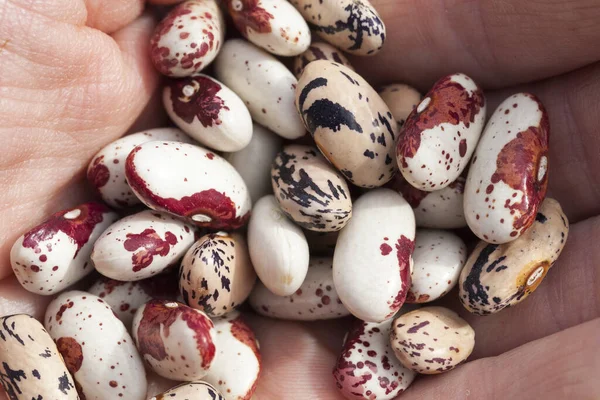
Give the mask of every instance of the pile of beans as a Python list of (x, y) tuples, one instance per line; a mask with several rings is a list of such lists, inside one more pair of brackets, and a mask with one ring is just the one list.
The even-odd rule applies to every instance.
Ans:
[[(262, 371), (259, 345), (242, 315), (250, 311), (273, 318), (310, 321), (355, 316), (332, 374), (339, 389), (348, 399), (391, 399), (407, 389), (418, 374), (442, 374), (467, 360), (474, 347), (475, 333), (468, 323), (448, 308), (424, 305), (452, 292), (472, 314), (489, 315), (520, 303), (538, 287), (564, 248), (569, 224), (557, 201), (545, 197), (548, 179), (549, 120), (537, 97), (523, 92), (510, 96), (486, 119), (486, 100), (479, 85), (461, 72), (442, 77), (425, 96), (405, 84), (391, 84), (376, 91), (355, 71), (343, 52), (358, 56), (376, 55), (385, 42), (385, 25), (367, 0), (225, 0), (222, 8), (215, 0), (188, 0), (172, 8), (153, 33), (150, 56), (157, 70), (168, 77), (163, 94), (164, 108), (177, 128), (160, 128), (128, 135), (104, 147), (91, 161), (86, 175), (99, 200), (58, 212), (21, 235), (9, 254), (15, 275), (25, 289), (39, 295), (55, 295), (41, 323), (26, 314), (0, 317), (0, 359), (7, 372), (0, 377), (10, 399), (151, 399), (250, 399)], [(146, 371), (182, 383), (161, 394), (147, 393)], [(244, 39), (225, 39), (226, 12)], [(481, 240), (468, 255), (465, 226)], [(103, 276), (82, 292), (82, 279), (93, 273)], [(276, 56), (294, 56), (292, 72)], [(204, 74), (210, 64), (214, 77)]]

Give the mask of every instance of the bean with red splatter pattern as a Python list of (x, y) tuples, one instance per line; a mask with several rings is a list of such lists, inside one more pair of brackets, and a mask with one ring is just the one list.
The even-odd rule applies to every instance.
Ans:
[(60, 211), (41, 224), (33, 228), (17, 239), (11, 249), (10, 256), (11, 265), (18, 281), (25, 289), (33, 293), (44, 295), (52, 295), (61, 291), (84, 277), (94, 270), (90, 260), (93, 244), (106, 228), (117, 219), (117, 214), (101, 203), (90, 202), (71, 209)]
[(349, 311), (358, 318), (370, 322), (380, 322), (392, 317), (403, 304), (411, 284), (412, 254), (414, 248), (415, 228), (414, 214), (410, 206), (400, 195), (389, 189), (376, 189), (363, 194), (354, 204), (354, 215), (347, 225), (340, 232), (336, 246), (333, 261), (333, 280), (340, 299)]
[(236, 27), (244, 37), (254, 44), (276, 55), (283, 56), (295, 56), (305, 51), (310, 44), (311, 40), (310, 30), (306, 22), (297, 10), (286, 0), (225, 0), (226, 5)]
[(251, 399), (256, 387), (262, 368), (261, 355), (259, 349), (259, 344), (251, 328), (246, 324), (238, 311), (234, 311), (226, 316), (214, 319), (218, 355), (203, 380), (213, 385), (220, 390), (226, 400), (244, 400)]
[(415, 109), (422, 99), (422, 95), (414, 88), (406, 84), (396, 83), (398, 84), (393, 84), (385, 85), (378, 89), (378, 93), (389, 108), (395, 120), (397, 121), (399, 130), (403, 127), (406, 120), (410, 114)]
[(317, 60), (328, 60), (345, 66), (353, 71), (354, 69), (349, 61), (342, 51), (331, 45), (325, 42), (313, 42), (307, 50), (294, 58), (293, 69), (294, 74), (299, 80), (305, 68), (310, 62)]
[(566, 243), (569, 230), (569, 223), (558, 202), (550, 198), (546, 198), (539, 209), (534, 223), (517, 239), (508, 243), (497, 245), (481, 241), (470, 256), (460, 275), (459, 284), (459, 297), (464, 307), (474, 314), (483, 315), (493, 314), (523, 301), (538, 288), (549, 270), (560, 255)]
[(403, 176), (412, 186), (425, 191), (431, 191), (443, 189), (456, 180), (467, 166), (479, 139), (485, 122), (486, 108), (483, 92), (473, 80), (464, 74), (453, 74), (440, 79), (407, 118), (399, 137), (396, 152), (398, 165)]
[(222, 394), (213, 386), (204, 382), (186, 382), (172, 388), (164, 392), (149, 399), (150, 400), (188, 400), (192, 399), (199, 400), (225, 400)]
[(213, 323), (203, 312), (196, 310), (181, 303), (164, 300), (152, 300), (139, 308), (134, 317), (132, 329), (134, 340), (141, 355), (148, 365), (158, 374), (168, 379), (183, 381), (192, 381), (200, 379), (206, 375), (216, 355), (215, 338), (216, 333)]
[(473, 350), (475, 342), (475, 332), (467, 322), (458, 316), (455, 312), (443, 307), (435, 307), (424, 307), (400, 316), (393, 320), (390, 342), (396, 356), (405, 367), (422, 374), (439, 374), (453, 369), (458, 365), (466, 361)]
[(125, 178), (125, 162), (128, 155), (136, 146), (146, 142), (158, 140), (187, 142), (191, 143), (192, 139), (177, 128), (157, 128), (132, 134), (119, 139), (107, 145), (92, 158), (87, 170), (87, 180), (92, 189), (110, 206), (114, 208), (126, 208), (140, 203), (140, 201), (131, 190)]
[(151, 59), (157, 70), (166, 76), (177, 77), (191, 76), (201, 71), (213, 61), (219, 51), (224, 40), (225, 28), (224, 18), (216, 0), (188, 0), (172, 9), (156, 28), (150, 40)]
[(488, 122), (472, 161), (465, 187), (464, 208), (467, 222), (472, 231), (481, 239), (490, 243), (501, 244), (515, 240), (533, 224), (538, 209), (546, 194), (548, 179), (549, 121), (545, 108), (535, 96), (527, 93), (519, 93), (508, 98), (500, 104)]
[(288, 296), (278, 296), (269, 291), (260, 281), (254, 288), (249, 298), (249, 304), (257, 313), (269, 317), (290, 320), (304, 320), (308, 321), (340, 318), (350, 314), (337, 295), (333, 281), (332, 265), (333, 261), (331, 257), (317, 257), (310, 260), (308, 271), (305, 280), (296, 292)]
[(145, 400), (147, 385), (143, 363), (127, 330), (108, 305), (100, 298), (91, 294), (79, 291), (69, 291), (60, 295), (49, 304), (44, 319), (46, 329), (57, 345), (58, 349), (75, 381), (75, 385), (81, 399), (92, 400), (116, 399), (121, 398), (135, 400)]
[(80, 400), (73, 380), (54, 342), (42, 325), (35, 319), (29, 315), (21, 314), (9, 316), (0, 317), (0, 366), (0, 383), (10, 400), (50, 399), (73, 400)]
[(239, 151), (248, 145), (252, 136), (252, 122), (250, 114), (243, 101), (230, 89), (215, 79), (203, 74), (199, 74), (182, 79), (170, 80), (163, 90), (163, 102), (165, 109), (173, 122), (181, 129), (200, 143), (218, 151)]
[(249, 217), (251, 202), (246, 185), (237, 171), (221, 157), (204, 148), (185, 143), (164, 141), (166, 142), (148, 142), (136, 147), (127, 157), (125, 170), (128, 183), (136, 195), (150, 208), (159, 211), (164, 211), (186, 219), (189, 223), (214, 229), (236, 229), (245, 225)]

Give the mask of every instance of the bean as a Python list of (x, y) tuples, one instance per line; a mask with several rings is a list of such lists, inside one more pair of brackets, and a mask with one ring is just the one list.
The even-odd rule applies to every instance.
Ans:
[(345, 66), (353, 71), (354, 69), (349, 61), (343, 53), (335, 47), (325, 42), (313, 42), (308, 49), (294, 58), (293, 67), (293, 71), (296, 78), (300, 78), (307, 64), (316, 60), (329, 60)]
[(509, 306), (513, 306), (523, 301), (538, 288), (549, 270), (562, 252), (568, 236), (569, 223), (558, 202), (548, 197), (542, 204), (531, 227), (526, 230), (517, 240), (504, 244), (491, 244), (481, 241), (470, 256), (461, 273), (459, 281), (459, 298), (466, 309), (475, 314), (486, 315), (498, 312)]
[(222, 394), (213, 386), (204, 382), (186, 382), (172, 388), (159, 395), (150, 398), (150, 400), (188, 400), (192, 399), (197, 400), (225, 400)]
[(416, 89), (406, 84), (397, 83), (393, 84), (385, 85), (378, 89), (378, 93), (389, 108), (395, 120), (397, 121), (399, 129), (403, 127), (406, 120), (410, 114), (417, 106), (421, 102), (422, 96)]
[(465, 186), (464, 208), (467, 222), (472, 231), (481, 239), (491, 243), (502, 244), (516, 239), (533, 224), (538, 208), (546, 195), (548, 175), (549, 119), (544, 107), (535, 96), (525, 93), (519, 93), (508, 98), (501, 103), (489, 120), (473, 158)]
[(20, 284), (27, 290), (33, 293), (43, 295), (51, 295), (57, 293), (86, 276), (94, 270), (90, 262), (90, 255), (94, 242), (109, 225), (117, 219), (117, 215), (104, 205), (96, 202), (82, 204), (74, 208), (57, 212), (41, 224), (33, 228), (18, 238), (11, 249), (10, 256), (11, 266)]
[(449, 371), (466, 360), (473, 350), (475, 341), (475, 333), (468, 323), (451, 310), (441, 307), (425, 307), (400, 316), (393, 321), (390, 342), (396, 356), (405, 367), (422, 374), (437, 374)]
[(61, 355), (48, 333), (38, 321), (29, 315), (22, 314), (0, 317), (0, 361), (4, 370), (0, 374), (0, 382), (9, 398), (15, 400), (48, 399), (54, 399), (75, 400), (79, 399), (73, 379), (69, 373)]

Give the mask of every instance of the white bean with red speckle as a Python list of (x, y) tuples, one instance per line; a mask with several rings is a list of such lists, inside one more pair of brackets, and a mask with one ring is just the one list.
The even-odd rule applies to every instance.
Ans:
[(277, 59), (263, 50), (241, 39), (231, 39), (226, 42), (215, 62), (215, 72), (218, 79), (240, 96), (247, 106), (254, 121), (266, 127), (286, 139), (296, 139), (302, 137), (305, 133), (305, 129), (294, 105), (295, 90), (298, 82), (291, 72)]
[(223, 158), (204, 148), (185, 143), (164, 141), (166, 142), (148, 142), (136, 147), (128, 156), (126, 162), (126, 175), (128, 183), (136, 195), (151, 209), (167, 212), (186, 219), (189, 223), (208, 228), (233, 230), (245, 225), (249, 216), (251, 202), (246, 185), (237, 171)]
[(256, 313), (269, 317), (290, 320), (304, 320), (308, 321), (340, 318), (351, 314), (344, 306), (338, 296), (333, 283), (332, 262), (332, 257), (318, 257), (310, 260), (308, 271), (305, 280), (296, 292), (288, 296), (278, 296), (269, 291), (260, 281), (254, 288), (249, 299), (249, 303)]
[(414, 88), (406, 84), (396, 83), (398, 84), (393, 84), (385, 85), (378, 89), (378, 92), (380, 96), (389, 108), (395, 120), (397, 121), (399, 129), (401, 129), (411, 112), (415, 109), (422, 99), (422, 95)]
[(173, 122), (181, 129), (200, 143), (218, 151), (239, 151), (249, 144), (252, 136), (252, 120), (249, 112), (243, 101), (230, 89), (215, 79), (203, 74), (199, 74), (189, 77), (170, 81), (163, 89), (163, 102), (165, 109)]
[(422, 374), (439, 374), (453, 369), (467, 359), (473, 350), (475, 343), (475, 332), (468, 323), (451, 310), (443, 307), (432, 306), (421, 308), (395, 318), (392, 324), (392, 331), (390, 337), (390, 342), (396, 356), (405, 367)]
[(498, 107), (488, 122), (473, 158), (465, 186), (464, 207), (467, 222), (471, 230), (481, 239), (491, 243), (502, 244), (516, 239), (533, 224), (538, 208), (545, 197), (548, 181), (549, 119), (544, 107), (536, 96), (526, 93), (518, 93), (504, 100)]
[(181, 258), (194, 242), (195, 228), (176, 218), (171, 215), (151, 210), (146, 210), (119, 220), (109, 227), (95, 242), (91, 258), (97, 271), (107, 277), (121, 281), (134, 281), (148, 278), (161, 272)]
[(448, 231), (424, 229), (417, 229), (413, 257), (414, 263), (411, 286), (407, 296), (406, 303), (424, 303), (433, 301), (447, 294), (456, 284), (467, 257), (466, 245), (457, 235)]
[(87, 170), (87, 179), (92, 189), (100, 195), (103, 201), (113, 208), (125, 208), (142, 203), (131, 190), (126, 180), (125, 173), (125, 161), (130, 152), (137, 146), (143, 143), (156, 140), (177, 141), (191, 143), (193, 139), (177, 128), (157, 128), (132, 134), (114, 141), (107, 145), (92, 158)]
[(143, 363), (127, 330), (123, 324), (116, 316), (108, 304), (98, 297), (81, 291), (69, 291), (60, 295), (48, 305), (44, 321), (46, 329), (56, 343), (68, 369), (74, 378), (76, 387), (81, 397), (90, 400), (103, 400), (109, 398), (121, 398), (135, 400), (145, 400), (147, 385)]
[(117, 214), (101, 203), (92, 202), (82, 204), (74, 208), (57, 212), (48, 219), (19, 237), (11, 249), (10, 258), (11, 265), (16, 277), (21, 285), (30, 292), (42, 295), (52, 295), (57, 293), (83, 278), (94, 270), (90, 258), (93, 244), (106, 228), (117, 219)]
[(259, 344), (251, 328), (246, 324), (238, 311), (234, 311), (226, 316), (214, 319), (218, 355), (203, 380), (213, 385), (220, 390), (226, 400), (242, 400), (252, 398), (262, 369), (261, 355), (259, 349)]
[(295, 56), (305, 51), (311, 43), (310, 29), (300, 13), (286, 0), (257, 0), (253, 1), (241, 0), (225, 0), (226, 5), (236, 27), (244, 37), (254, 44), (276, 55), (283, 56)]
[(160, 394), (149, 399), (150, 400), (162, 400), (166, 399), (173, 400), (225, 400), (222, 394), (213, 386), (204, 382), (186, 382), (172, 388)]
[(325, 42), (315, 42), (310, 45), (308, 49), (301, 54), (296, 56), (294, 59), (293, 69), (294, 75), (299, 79), (303, 72), (306, 65), (313, 61), (320, 60), (327, 60), (341, 64), (354, 71), (354, 69), (344, 53), (335, 47)]
[(134, 339), (140, 354), (149, 366), (158, 374), (168, 379), (183, 381), (192, 381), (200, 379), (206, 375), (216, 355), (215, 337), (216, 333), (212, 321), (202, 312), (180, 303), (167, 300), (152, 300), (140, 308), (135, 314), (132, 329)]
[(485, 100), (482, 90), (470, 77), (460, 73), (443, 77), (439, 80), (407, 118), (399, 137), (396, 152), (398, 165), (403, 176), (412, 186), (425, 191), (431, 191), (443, 189), (457, 179), (466, 167), (476, 147), (485, 123), (486, 109)]
[(174, 7), (158, 25), (155, 29), (150, 42), (150, 53), (152, 62), (158, 71), (167, 76), (176, 77), (190, 76), (199, 72), (208, 66), (214, 59), (218, 53), (224, 40), (225, 30), (225, 23), (223, 15), (216, 0), (188, 0)]
[(403, 304), (411, 284), (412, 254), (414, 247), (415, 227), (414, 214), (409, 204), (397, 193), (388, 189), (376, 189), (363, 194), (354, 204), (353, 217), (340, 232), (334, 253), (333, 264), (333, 280), (340, 299), (349, 311), (358, 318), (370, 322), (380, 322), (392, 317)]
[(251, 259), (256, 272), (262, 283), (275, 294), (281, 296), (287, 296), (292, 294), (300, 288), (306, 276), (309, 263), (309, 253), (308, 244), (302, 230), (286, 217), (273, 195), (267, 195), (258, 201), (254, 207), (248, 228), (248, 242)]

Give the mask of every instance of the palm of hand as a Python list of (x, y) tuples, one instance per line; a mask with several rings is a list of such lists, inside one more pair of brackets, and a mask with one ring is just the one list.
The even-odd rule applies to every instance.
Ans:
[[(372, 59), (355, 60), (355, 64), (373, 83), (403, 81), (426, 90), (439, 76), (456, 71), (466, 72), (486, 88), (490, 111), (509, 93), (524, 90), (535, 92), (546, 105), (551, 121), (551, 167), (549, 195), (558, 199), (572, 222), (569, 245), (536, 294), (519, 306), (488, 318), (467, 315), (452, 292), (442, 301), (461, 313), (475, 327), (478, 343), (469, 363), (444, 376), (419, 379), (402, 398), (596, 398), (600, 387), (595, 375), (600, 366), (598, 330), (600, 326), (600, 252), (593, 240), (600, 235), (600, 182), (595, 173), (600, 166), (600, 137), (595, 133), (599, 122), (600, 57), (595, 46), (600, 37), (600, 7), (592, 0), (578, 0), (566, 11), (560, 1), (526, 4), (516, 1), (462, 1), (417, 3), (407, 0), (374, 0), (388, 28), (387, 46), (375, 63)], [(154, 23), (150, 16), (136, 17), (141, 13), (144, 1), (108, 0), (100, 3), (95, 0), (53, 0), (42, 3), (19, 0), (0, 0), (0, 133), (5, 149), (0, 160), (0, 220), (3, 226), (0, 237), (0, 316), (23, 311), (40, 317), (48, 300), (25, 293), (11, 275), (7, 254), (17, 236), (49, 214), (84, 200), (83, 172), (93, 153), (128, 130), (137, 119), (134, 130), (163, 125), (165, 116), (156, 110), (161, 106), (150, 98), (160, 82), (147, 57), (147, 42)], [(338, 321), (303, 324), (255, 318), (252, 322), (262, 346), (265, 372), (259, 384), (256, 398), (300, 398), (340, 399), (330, 375), (348, 324)], [(111, 37), (101, 32), (116, 32)]]

